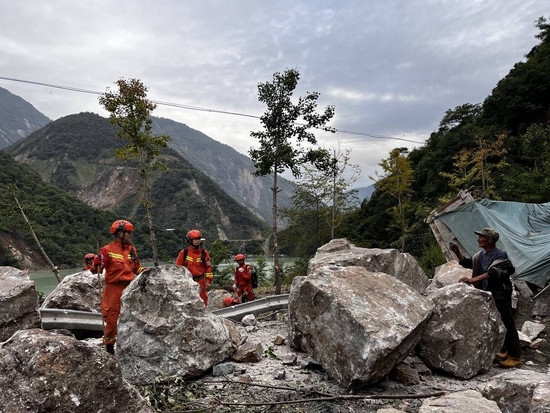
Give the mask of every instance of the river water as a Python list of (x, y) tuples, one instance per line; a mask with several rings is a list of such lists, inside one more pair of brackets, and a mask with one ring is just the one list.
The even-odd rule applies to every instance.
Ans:
[[(36, 291), (43, 293), (45, 299), (58, 284), (57, 280), (54, 274), (51, 270), (30, 271), (29, 278), (35, 282)], [(60, 275), (63, 279), (67, 275), (73, 274), (82, 271), (83, 267), (79, 267), (77, 268), (73, 268), (60, 270)], [(280, 258), (281, 265), (291, 265), (297, 258), (283, 257), (285, 258)], [(266, 270), (268, 273), (273, 271), (273, 259), (266, 259)], [(257, 260), (253, 258), (245, 260), (247, 264), (257, 265)], [(229, 265), (234, 267), (237, 265), (233, 264), (218, 264), (219, 271), (220, 270)], [(154, 266), (152, 262), (142, 262), (141, 264), (146, 267)], [(159, 263), (162, 265), (168, 263)]]

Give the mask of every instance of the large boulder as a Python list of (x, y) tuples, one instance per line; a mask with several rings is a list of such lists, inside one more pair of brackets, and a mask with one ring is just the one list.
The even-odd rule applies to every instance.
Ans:
[(0, 269), (0, 285), (2, 286), (0, 290), (0, 342), (7, 340), (15, 331), (20, 330), (41, 327), (41, 318), (39, 310), (38, 298), (34, 282), (30, 280), (26, 272), (20, 270), (12, 267), (2, 266)]
[(429, 284), (429, 280), (424, 272), (413, 257), (407, 253), (401, 253), (395, 249), (359, 248), (345, 239), (334, 239), (318, 249), (315, 256), (309, 262), (308, 273), (316, 272), (318, 267), (322, 267), (329, 264), (343, 267), (352, 266), (357, 266), (362, 267), (371, 272), (382, 272), (393, 276), (418, 292), (422, 294)]
[(9, 340), (0, 344), (0, 411), (14, 413), (32, 412), (81, 413), (95, 412), (116, 413), (153, 412), (134, 387), (123, 379), (120, 364), (111, 356), (101, 348), (83, 341), (78, 341), (73, 337), (37, 329), (17, 331)]
[[(522, 369), (516, 369), (505, 373), (495, 376), (480, 387), (480, 391), (487, 399), (496, 401), (503, 413), (523, 413), (532, 411), (545, 412), (541, 403), (541, 397), (550, 382), (550, 375)], [(533, 400), (535, 394), (537, 397)], [(539, 391), (535, 392), (540, 387)]]
[(67, 309), (91, 312), (101, 312), (101, 297), (104, 279), (103, 275), (93, 274), (87, 270), (75, 274), (67, 275), (48, 296), (42, 305), (43, 308)]
[(293, 281), (289, 298), (289, 341), (291, 346), (307, 352), (325, 368), (333, 378), (346, 387), (360, 387), (375, 382), (390, 372), (395, 365), (406, 358), (420, 339), (422, 332), (432, 313), (433, 304), (414, 290), (391, 275), (371, 272), (362, 267), (351, 266), (347, 267), (315, 265), (315, 270), (306, 277), (296, 277)]
[(229, 297), (233, 297), (232, 294), (224, 290), (218, 289), (214, 290), (210, 290), (208, 293), (208, 306), (210, 310), (220, 309), (225, 307), (223, 299)]
[(124, 291), (122, 298), (122, 310), (119, 320), (118, 337), (116, 354), (122, 365), (124, 377), (134, 384), (153, 384), (158, 377), (175, 376), (186, 378), (192, 378), (200, 376), (215, 365), (229, 358), (239, 344), (239, 335), (233, 323), (211, 313), (204, 305), (198, 294), (198, 285), (192, 279), (188, 270), (180, 266), (168, 265), (149, 269), (138, 276)]
[(468, 285), (462, 283), (445, 286), (429, 296), (435, 307), (434, 314), (423, 333), (418, 346), (419, 356), (428, 366), (442, 370), (460, 378), (471, 378), (481, 371), (490, 367), (495, 355), (501, 348), (506, 332), (491, 294)]
[(435, 268), (435, 274), (430, 284), (425, 290), (424, 295), (432, 294), (441, 288), (458, 282), (460, 278), (465, 277), (471, 278), (472, 274), (472, 270), (463, 267), (455, 260), (439, 266)]

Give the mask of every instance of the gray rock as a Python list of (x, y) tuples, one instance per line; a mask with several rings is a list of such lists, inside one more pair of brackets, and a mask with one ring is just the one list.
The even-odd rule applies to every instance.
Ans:
[(550, 381), (550, 375), (544, 374), (522, 369), (517, 369), (495, 376), (480, 388), (481, 393), (488, 399), (496, 401), (503, 413), (524, 413), (529, 411), (529, 406), (531, 406), (535, 389), (540, 385), (546, 386)]
[(73, 413), (78, 412), (119, 412), (154, 412), (141, 397), (137, 390), (123, 379), (120, 365), (115, 358), (111, 356), (101, 348), (65, 335), (61, 335), (39, 329), (17, 331), (8, 341), (0, 344), (0, 400), (1, 411), (10, 413), (39, 412)]
[(16, 331), (21, 330), (41, 327), (41, 318), (38, 303), (38, 298), (34, 282), (30, 280), (26, 272), (20, 270), (12, 267), (2, 266), (0, 269), (0, 285), (2, 286), (0, 290), (0, 342), (4, 341), (11, 337)]
[(49, 308), (66, 309), (91, 312), (101, 312), (101, 299), (104, 280), (103, 275), (92, 274), (90, 271), (81, 271), (81, 272), (69, 275), (64, 278), (48, 296), (42, 305), (43, 308)]
[(305, 357), (307, 358), (302, 359), (300, 363), (300, 367), (303, 369), (310, 370), (324, 370), (323, 366), (318, 362), (310, 357)]
[(439, 266), (435, 270), (435, 274), (429, 286), (425, 289), (424, 295), (428, 295), (434, 293), (439, 289), (448, 285), (457, 283), (460, 278), (465, 277), (471, 277), (472, 273), (472, 269), (467, 269), (459, 265), (458, 261), (451, 261)]
[(500, 413), (501, 411), (496, 402), (486, 399), (478, 392), (474, 390), (467, 390), (453, 393), (437, 398), (431, 398), (424, 401), (419, 409), (418, 413), (492, 413)]
[(281, 357), (282, 363), (284, 365), (296, 365), (297, 363), (297, 358), (296, 354), (286, 354)]
[(249, 314), (245, 316), (244, 316), (241, 321), (243, 325), (248, 326), (256, 326), (257, 322), (255, 317), (254, 314)]
[(213, 367), (212, 374), (214, 376), (226, 376), (234, 372), (234, 365), (231, 363), (222, 363)]
[(177, 376), (184, 378), (192, 378), (200, 376), (215, 365), (227, 359), (234, 351), (239, 341), (238, 333), (234, 324), (215, 315), (206, 309), (197, 292), (198, 288), (185, 267), (168, 265), (149, 269), (138, 276), (124, 291), (122, 298), (122, 309), (119, 321), (117, 348), (117, 357), (121, 362), (124, 378), (135, 384), (152, 384), (158, 377)]
[(435, 306), (434, 314), (423, 333), (418, 346), (418, 356), (430, 367), (441, 369), (459, 378), (471, 378), (482, 370), (491, 367), (495, 354), (499, 351), (504, 340), (506, 331), (502, 323), (491, 294), (474, 288), (468, 285), (460, 283), (444, 287), (429, 296)]
[(263, 352), (263, 347), (261, 343), (250, 342), (246, 342), (237, 349), (231, 356), (234, 361), (241, 362), (245, 362), (254, 363), (258, 362), (262, 360)]
[(420, 383), (420, 378), (418, 372), (412, 367), (404, 363), (399, 363), (394, 367), (390, 373), (391, 377), (406, 385), (415, 385)]
[(537, 385), (534, 389), (531, 404), (531, 408), (529, 413), (550, 413), (550, 382), (544, 382)]
[(317, 272), (317, 266), (325, 267), (326, 265), (343, 267), (354, 266), (362, 267), (371, 272), (382, 272), (393, 276), (418, 292), (422, 294), (429, 284), (429, 280), (424, 272), (413, 257), (407, 253), (401, 253), (395, 249), (360, 248), (355, 246), (345, 239), (334, 239), (318, 249), (315, 256), (309, 261), (308, 274)]
[(531, 341), (535, 340), (541, 332), (545, 330), (545, 325), (541, 323), (537, 323), (530, 321), (526, 321), (523, 325), (521, 329), (521, 332), (527, 336)]
[(208, 307), (212, 310), (220, 308), (224, 308), (223, 299), (227, 297), (231, 297), (233, 295), (225, 290), (221, 290), (217, 289), (218, 290), (212, 290), (208, 291)]
[(383, 273), (372, 273), (361, 267), (343, 267), (328, 265), (323, 266), (317, 263), (307, 277), (294, 277), (289, 298), (289, 343), (292, 347), (305, 351), (322, 365), (333, 378), (345, 387), (360, 387), (378, 380), (390, 372), (394, 365), (406, 358), (420, 339), (421, 333), (433, 310), (433, 304), (408, 286), (394, 277)]
[(536, 300), (534, 306), (533, 305), (532, 316), (534, 317), (538, 316), (541, 317), (547, 317), (550, 313), (550, 305), (548, 305), (548, 303)]
[(276, 380), (284, 380), (286, 377), (286, 373), (284, 369), (277, 369), (273, 371), (273, 378)]

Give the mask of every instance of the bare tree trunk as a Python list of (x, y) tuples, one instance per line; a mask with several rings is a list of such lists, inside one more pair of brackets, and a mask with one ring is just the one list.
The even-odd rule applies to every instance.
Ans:
[(273, 249), (274, 265), (275, 287), (275, 294), (281, 294), (281, 275), (279, 263), (279, 251), (278, 240), (277, 211), (277, 194), (278, 190), (277, 183), (277, 165), (275, 165), (274, 172), (274, 178), (272, 190), (273, 194), (272, 214), (273, 216)]
[(26, 215), (15, 194), (12, 194), (21, 212), (24, 219), (28, 225), (31, 231), (33, 237), (36, 242), (43, 257), (49, 265), (53, 272), (59, 284), (61, 281), (61, 277), (60, 277), (58, 268), (53, 264), (47, 255), (40, 243), (33, 229), (31, 224), (27, 218)]

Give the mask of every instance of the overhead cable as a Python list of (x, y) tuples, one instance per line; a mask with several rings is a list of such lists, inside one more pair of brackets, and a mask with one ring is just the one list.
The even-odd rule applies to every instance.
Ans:
[[(221, 110), (183, 104), (161, 101), (151, 100), (151, 102), (158, 105), (205, 112), (217, 113), (250, 118), (261, 119), (261, 116), (247, 114), (238, 112), (225, 111)], [(37, 85), (58, 89), (83, 93), (99, 95), (104, 94), (102, 92), (67, 86), (51, 84), (47, 83), (1, 76), (0, 77), (1, 80)], [(391, 140), (395, 140), (418, 144), (423, 144), (423, 142), (402, 138), (388, 136), (378, 135), (362, 132), (345, 130), (341, 129), (333, 128), (335, 132), (369, 137), (374, 139)]]

